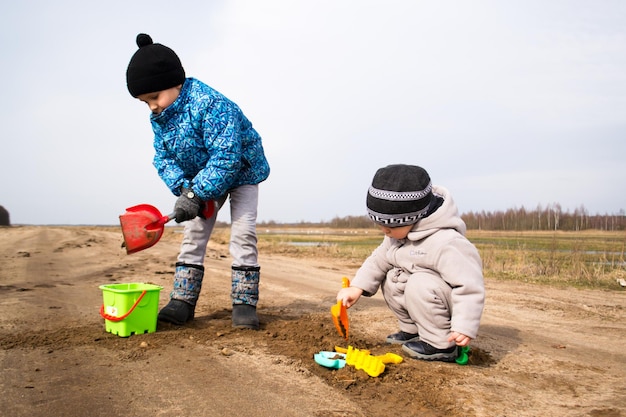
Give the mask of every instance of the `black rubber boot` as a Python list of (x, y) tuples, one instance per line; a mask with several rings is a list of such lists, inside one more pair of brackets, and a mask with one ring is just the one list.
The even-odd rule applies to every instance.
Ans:
[(259, 330), (259, 321), (256, 310), (259, 294), (260, 267), (238, 267), (232, 266), (232, 286), (231, 297), (233, 305), (232, 322), (232, 326), (236, 328), (246, 328), (255, 330)]
[(178, 325), (182, 325), (189, 321), (193, 320), (195, 312), (195, 306), (200, 293), (204, 274), (204, 267), (200, 265), (195, 265), (178, 262), (176, 266), (173, 288), (170, 294), (170, 302), (158, 313), (158, 320), (171, 323)]
[(260, 326), (258, 317), (256, 311), (256, 307), (251, 305), (245, 304), (234, 304), (232, 311), (232, 326), (236, 328), (246, 328), (256, 330), (258, 330)]
[(195, 308), (196, 307), (184, 301), (173, 299), (171, 299), (167, 305), (161, 309), (158, 315), (158, 320), (160, 321), (167, 322), (178, 325), (182, 325), (194, 318)]

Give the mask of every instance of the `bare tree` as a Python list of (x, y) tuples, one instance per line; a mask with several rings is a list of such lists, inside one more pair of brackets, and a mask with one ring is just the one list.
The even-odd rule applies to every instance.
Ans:
[(555, 203), (553, 206), (554, 224), (554, 229), (555, 231), (558, 230), (559, 226), (559, 222), (561, 214), (561, 206), (559, 203)]

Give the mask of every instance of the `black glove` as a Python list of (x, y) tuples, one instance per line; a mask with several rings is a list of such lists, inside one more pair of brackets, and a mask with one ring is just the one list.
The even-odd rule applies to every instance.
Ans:
[(200, 215), (204, 206), (202, 201), (191, 189), (183, 188), (180, 196), (177, 200), (174, 207), (175, 221), (178, 223), (193, 219), (199, 215)]

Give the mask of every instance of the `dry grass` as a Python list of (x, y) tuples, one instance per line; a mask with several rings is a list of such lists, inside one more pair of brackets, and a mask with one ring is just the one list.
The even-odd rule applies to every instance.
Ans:
[[(581, 232), (561, 232), (533, 231), (517, 232), (469, 230), (466, 236), (478, 247), (483, 263), (484, 275), (489, 278), (563, 286), (625, 290), (616, 281), (620, 279), (626, 279), (626, 232), (585, 231)], [(376, 228), (349, 230), (326, 228), (275, 228), (258, 230), (259, 250), (263, 252), (304, 258), (337, 259), (351, 267), (358, 267), (382, 239), (382, 235)], [(230, 231), (229, 227), (216, 227), (211, 239), (213, 243), (228, 245)], [(165, 228), (163, 240), (181, 239), (182, 226)]]
[[(505, 232), (468, 231), (468, 238), (477, 246), (482, 258), (485, 277), (562, 286), (573, 286), (589, 288), (623, 289), (616, 283), (619, 278), (626, 279), (626, 232), (587, 231), (583, 232)], [(344, 230), (332, 229), (277, 229), (259, 231), (259, 250), (271, 253), (278, 253), (291, 256), (341, 259), (349, 265), (359, 265), (381, 241), (383, 235), (375, 229)], [(216, 232), (226, 243), (228, 238), (228, 230)]]
[(626, 278), (626, 256), (625, 252), (626, 232), (585, 231), (581, 232), (495, 232), (469, 231), (468, 236), (480, 251), (486, 276), (502, 279), (508, 279), (557, 285), (567, 285), (598, 288), (620, 288), (616, 280)]

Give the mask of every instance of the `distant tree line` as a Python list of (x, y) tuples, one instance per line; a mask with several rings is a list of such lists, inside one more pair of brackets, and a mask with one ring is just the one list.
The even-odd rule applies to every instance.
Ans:
[[(599, 230), (616, 231), (626, 230), (626, 212), (622, 209), (617, 214), (591, 215), (583, 205), (571, 212), (569, 210), (563, 211), (559, 203), (547, 205), (544, 209), (540, 204), (535, 210), (528, 210), (523, 207), (499, 211), (490, 212), (486, 211), (465, 213), (461, 215), (466, 224), (468, 229), (481, 230), (544, 230), (577, 231), (593, 229)], [(376, 228), (368, 216), (355, 216), (337, 217), (328, 222), (304, 222), (284, 224), (273, 221), (259, 223), (259, 227), (324, 227), (350, 229)]]
[(562, 210), (560, 204), (556, 203), (548, 205), (543, 209), (540, 204), (535, 210), (528, 210), (523, 207), (504, 211), (487, 212), (483, 211), (466, 213), (461, 216), (469, 229), (488, 230), (549, 230), (576, 231), (593, 229), (598, 230), (617, 231), (626, 230), (626, 214), (623, 208), (616, 214), (599, 214), (591, 215), (583, 205), (571, 212)]
[(257, 223), (261, 227), (323, 227), (347, 229), (353, 228), (351, 229), (375, 228), (375, 226), (368, 216), (347, 216), (342, 218), (336, 217), (328, 222), (323, 221), (319, 222), (308, 222), (302, 221), (298, 223), (280, 223), (273, 221), (263, 222)]

